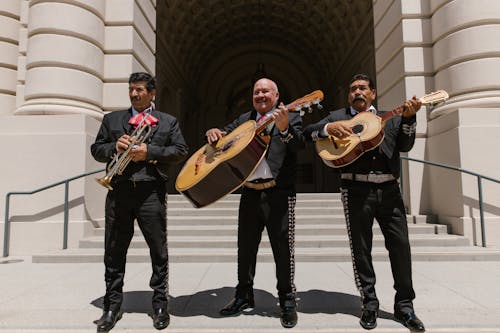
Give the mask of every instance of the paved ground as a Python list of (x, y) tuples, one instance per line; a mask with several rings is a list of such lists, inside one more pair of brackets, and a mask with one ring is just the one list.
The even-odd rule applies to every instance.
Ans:
[[(100, 316), (102, 297), (104, 289), (102, 264), (34, 264), (29, 257), (11, 257), (0, 260), (0, 332), (38, 332), (95, 332), (95, 325), (91, 322)], [(217, 311), (232, 297), (236, 276), (236, 265), (225, 263), (179, 264), (170, 264), (171, 324), (165, 331), (172, 332), (282, 332), (287, 330), (280, 326), (276, 301), (274, 266), (268, 263), (259, 263), (257, 269), (256, 286), (256, 309), (237, 317), (221, 318)], [(415, 288), (417, 297), (414, 303), (418, 316), (424, 321), (428, 332), (500, 332), (500, 262), (415, 262), (413, 266)], [(290, 332), (365, 332), (359, 325), (359, 297), (354, 285), (351, 262), (329, 263), (299, 263), (296, 268), (296, 282), (299, 298), (299, 323)], [(155, 332), (149, 314), (151, 293), (148, 284), (151, 267), (147, 264), (129, 264), (126, 270), (124, 315), (111, 332)], [(408, 330), (393, 320), (392, 313), (393, 290), (389, 262), (375, 262), (378, 281), (377, 289), (381, 304), (380, 317), (377, 328), (371, 332), (408, 332)]]

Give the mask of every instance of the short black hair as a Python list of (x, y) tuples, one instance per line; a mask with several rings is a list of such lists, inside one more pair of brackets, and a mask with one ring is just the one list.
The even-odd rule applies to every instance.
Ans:
[(350, 80), (349, 85), (350, 85), (355, 81), (359, 80), (363, 80), (369, 82), (369, 85), (370, 89), (375, 89), (375, 85), (373, 81), (368, 75), (360, 73), (353, 76), (354, 77)]
[(156, 89), (156, 82), (154, 77), (148, 73), (144, 72), (135, 72), (130, 75), (129, 80), (129, 84), (135, 82), (142, 82), (140, 81), (146, 82), (146, 87), (148, 91), (152, 91), (152, 90)]

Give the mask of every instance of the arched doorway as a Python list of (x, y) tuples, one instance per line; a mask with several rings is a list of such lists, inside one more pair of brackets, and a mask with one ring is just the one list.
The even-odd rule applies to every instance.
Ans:
[[(323, 118), (329, 110), (344, 106), (346, 97), (345, 86), (354, 73), (363, 72), (375, 77), (372, 0), (313, 1), (297, 0), (247, 0), (235, 1), (213, 0), (167, 0), (157, 2), (157, 51), (156, 58), (159, 92), (157, 101), (159, 108), (177, 116), (192, 153), (204, 144), (204, 133), (209, 128), (226, 124), (242, 112), (248, 111), (251, 106), (251, 93), (253, 81), (257, 75), (265, 75), (278, 83), (282, 100), (285, 104), (319, 88), (325, 93), (324, 109), (304, 116), (303, 120), (305, 125)], [(300, 156), (297, 188), (301, 192), (325, 192), (336, 191), (338, 187), (338, 178), (335, 170), (326, 167), (316, 155), (313, 144), (309, 144)], [(171, 173), (174, 178), (180, 166)]]

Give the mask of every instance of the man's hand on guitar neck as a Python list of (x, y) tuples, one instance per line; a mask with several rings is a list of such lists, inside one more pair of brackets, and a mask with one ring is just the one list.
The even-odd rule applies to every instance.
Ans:
[(211, 144), (218, 141), (221, 138), (227, 134), (227, 132), (225, 131), (221, 131), (220, 129), (216, 128), (211, 128), (213, 129), (209, 129), (206, 133), (207, 140), (209, 144)]
[(288, 111), (283, 103), (280, 103), (273, 113), (272, 116), (274, 121), (280, 132), (284, 132), (288, 130), (289, 121), (288, 112)]
[(403, 108), (402, 116), (405, 117), (410, 117), (414, 116), (419, 109), (420, 109), (422, 104), (420, 100), (415, 97), (417, 96), (413, 96), (413, 98), (408, 100), (404, 103)]

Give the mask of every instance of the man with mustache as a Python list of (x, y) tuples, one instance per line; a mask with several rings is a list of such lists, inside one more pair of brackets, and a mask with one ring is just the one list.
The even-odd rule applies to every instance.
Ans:
[[(394, 301), (394, 317), (413, 332), (425, 332), (424, 324), (415, 315), (412, 302), (415, 297), (412, 281), (411, 257), (405, 208), (397, 180), (400, 174), (399, 153), (408, 151), (415, 145), (416, 113), (421, 108), (421, 102), (414, 97), (404, 103), (402, 116), (389, 119), (384, 128), (385, 138), (377, 148), (366, 152), (352, 162), (340, 168), (341, 176), (341, 192), (351, 250), (355, 282), (361, 295), (362, 309), (360, 325), (367, 330), (376, 328), (379, 305), (375, 290), (375, 275), (371, 255), (373, 234), (372, 232), (373, 220), (376, 219), (383, 234), (389, 255), (396, 293)], [(315, 124), (307, 126), (304, 130), (305, 139), (314, 141), (331, 135), (341, 139), (353, 134), (353, 129), (338, 121), (351, 119), (361, 112), (371, 112), (379, 115), (385, 113), (376, 110), (372, 103), (376, 97), (376, 90), (373, 82), (367, 75), (357, 74), (350, 81), (348, 93), (349, 107), (331, 112), (327, 117)]]
[[(129, 80), (129, 98), (132, 106), (126, 110), (111, 112), (105, 115), (94, 143), (91, 147), (91, 153), (97, 161), (110, 164), (116, 154), (127, 154), (132, 159), (121, 174), (117, 174), (112, 178), (111, 185), (113, 189), (108, 192), (105, 205), (105, 242), (104, 257), (106, 293), (103, 300), (103, 313), (100, 319), (96, 320), (97, 332), (109, 332), (121, 317), (120, 309), (123, 299), (123, 288), (127, 250), (134, 233), (134, 220), (136, 220), (149, 247), (152, 264), (152, 274), (149, 285), (153, 290), (152, 302), (153, 314), (153, 326), (160, 331), (169, 325), (170, 318), (168, 312), (168, 255), (166, 239), (166, 225), (167, 173), (170, 165), (180, 162), (189, 152), (176, 118), (166, 113), (154, 109), (153, 100), (156, 92), (154, 79), (149, 73), (131, 73)], [(134, 141), (140, 138), (131, 136), (135, 129), (147, 125), (150, 129), (150, 133), (141, 143)], [(142, 136), (149, 132), (144, 130)]]
[(270, 143), (265, 157), (261, 161), (242, 187), (238, 217), (238, 282), (234, 298), (219, 312), (223, 316), (232, 316), (240, 314), (243, 310), (255, 307), (253, 288), (258, 248), (264, 227), (266, 228), (270, 241), (276, 266), (277, 287), (281, 312), (280, 319), (283, 327), (292, 328), (297, 324), (296, 301), (296, 291), (294, 283), (294, 237), (295, 219), (294, 210), (296, 197), (295, 186), (297, 155), (298, 150), (304, 147), (300, 115), (296, 113), (289, 113), (282, 103), (278, 107), (279, 92), (275, 82), (264, 77), (255, 82), (253, 89), (253, 103), (254, 109), (241, 115), (230, 124), (222, 128), (213, 128), (205, 132), (209, 143), (215, 142), (248, 120), (255, 120), (259, 123), (272, 118), (264, 133), (270, 136)]

